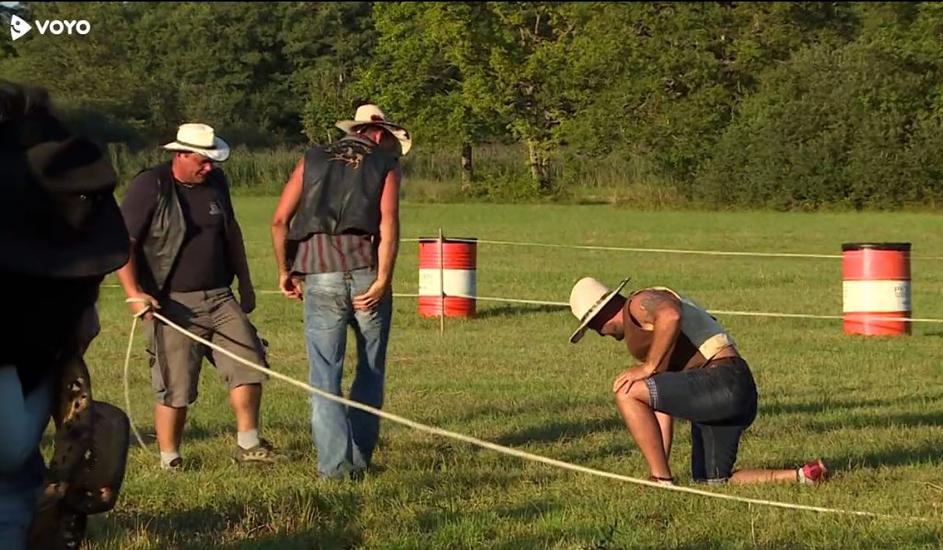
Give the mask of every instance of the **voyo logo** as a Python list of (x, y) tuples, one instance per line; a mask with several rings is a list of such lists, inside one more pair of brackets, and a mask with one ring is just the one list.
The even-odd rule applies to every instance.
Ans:
[[(34, 20), (35, 27), (40, 34), (44, 35), (48, 33), (53, 35), (72, 34), (86, 35), (91, 31), (91, 24), (86, 20)], [(10, 22), (10, 29), (12, 40), (14, 41), (22, 37), (34, 28), (31, 25), (20, 17), (16, 15), (11, 15)]]

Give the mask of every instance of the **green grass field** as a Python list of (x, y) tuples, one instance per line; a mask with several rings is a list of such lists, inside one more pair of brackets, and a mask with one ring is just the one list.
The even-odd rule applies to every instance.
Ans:
[[(818, 488), (791, 486), (725, 487), (717, 492), (812, 505), (932, 518), (924, 523), (827, 515), (768, 508), (680, 494), (563, 471), (420, 433), (385, 421), (375, 459), (380, 469), (358, 484), (318, 481), (306, 394), (273, 379), (263, 401), (263, 435), (293, 454), (293, 462), (271, 468), (236, 467), (228, 459), (236, 438), (226, 393), (212, 368), (207, 366), (181, 449), (191, 469), (175, 476), (160, 471), (153, 437), (152, 402), (143, 336), (139, 333), (132, 371), (132, 414), (151, 449), (132, 448), (123, 492), (115, 511), (90, 521), (91, 548), (170, 548), (870, 548), (939, 547), (943, 542), (943, 390), (940, 361), (943, 325), (917, 324), (911, 337), (893, 339), (844, 336), (839, 321), (722, 317), (753, 369), (760, 391), (760, 413), (741, 445), (739, 466), (790, 466), (820, 455), (836, 470), (832, 483)], [(444, 337), (438, 334), (439, 320), (419, 318), (414, 298), (397, 298), (387, 372), (386, 411), (546, 456), (636, 477), (647, 477), (646, 467), (612, 403), (611, 380), (631, 362), (622, 344), (590, 335), (577, 347), (567, 342), (575, 321), (566, 308), (478, 303), (478, 320), (447, 319)], [(842, 241), (912, 241), (915, 255), (943, 255), (939, 217), (925, 214), (646, 213), (604, 206), (528, 206), (403, 204), (403, 237), (434, 236), (440, 226), (449, 237), (644, 247), (840, 254)], [(692, 256), (479, 245), (478, 295), (566, 301), (573, 282), (589, 274), (613, 285), (628, 274), (636, 286), (659, 284), (678, 288), (709, 309), (841, 314), (841, 260)], [(121, 372), (130, 319), (119, 288), (104, 288), (99, 304), (104, 329), (89, 351), (95, 397), (124, 407)], [(261, 294), (253, 319), (269, 343), (273, 368), (304, 381), (307, 373), (300, 305), (275, 294)], [(276, 275), (267, 231), (274, 198), (240, 198), (237, 203), (258, 289), (274, 289)], [(914, 316), (943, 318), (943, 261), (913, 259)], [(418, 292), (417, 243), (403, 243), (396, 272), (395, 292)], [(689, 428), (678, 423), (672, 462), (676, 477), (689, 483)]]

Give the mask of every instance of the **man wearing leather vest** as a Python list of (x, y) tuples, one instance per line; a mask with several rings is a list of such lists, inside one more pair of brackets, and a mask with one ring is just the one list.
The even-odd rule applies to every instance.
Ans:
[(647, 462), (653, 482), (670, 484), (674, 482), (669, 464), (674, 416), (691, 421), (692, 439), (691, 473), (693, 481), (711, 484), (730, 483), (743, 484), (772, 482), (792, 482), (819, 484), (828, 478), (828, 470), (820, 459), (796, 468), (734, 470), (740, 439), (756, 417), (758, 396), (754, 379), (747, 363), (741, 356), (733, 340), (712, 315), (685, 296), (665, 287), (642, 288), (624, 297), (620, 293), (628, 279), (611, 291), (594, 278), (586, 277), (577, 282), (570, 294), (570, 309), (581, 323), (569, 340), (576, 344), (587, 330), (625, 342), (629, 353), (638, 363), (617, 376), (612, 387), (619, 411)]
[[(263, 344), (247, 316), (256, 306), (241, 230), (237, 223), (224, 173), (213, 163), (227, 160), (230, 147), (206, 124), (185, 124), (179, 127), (176, 141), (163, 146), (174, 154), (171, 161), (139, 173), (129, 186), (121, 207), (131, 240), (131, 259), (117, 274), (135, 314), (151, 307), (198, 335), (255, 364), (266, 364)], [(145, 315), (153, 389), (156, 395), (155, 424), (163, 469), (180, 471), (185, 466), (179, 450), (188, 407), (195, 401), (203, 357), (209, 359), (218, 369), (228, 387), (237, 425), (237, 443), (231, 458), (236, 462), (272, 463), (286, 459), (259, 435), (259, 414), (264, 376), (222, 354), (214, 355), (201, 344)], [(230, 288), (234, 277), (238, 277), (240, 298), (238, 303)]]
[[(389, 122), (374, 104), (359, 107), (353, 120), (336, 123), (347, 135), (331, 144), (310, 149), (297, 164), (284, 189), (272, 222), (272, 235), (281, 291), (287, 298), (303, 300), (306, 344), (309, 360), (309, 381), (312, 386), (340, 396), (348, 326), (353, 328), (357, 346), (357, 365), (349, 399), (378, 408), (383, 404), (386, 353), (392, 313), (392, 279), (399, 242), (398, 196), (401, 178), (398, 158), (408, 152), (412, 142), (406, 130)], [(312, 435), (317, 449), (319, 475), (330, 479), (359, 478), (370, 465), (379, 434), (379, 417), (314, 395), (311, 404)]]

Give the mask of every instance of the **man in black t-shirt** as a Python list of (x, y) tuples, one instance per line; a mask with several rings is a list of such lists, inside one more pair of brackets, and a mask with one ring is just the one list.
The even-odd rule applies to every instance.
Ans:
[[(205, 124), (184, 124), (178, 129), (177, 140), (163, 147), (174, 152), (172, 160), (138, 174), (129, 186), (121, 208), (131, 240), (131, 260), (117, 273), (135, 315), (149, 306), (194, 333), (255, 364), (265, 364), (264, 348), (247, 316), (255, 307), (255, 297), (248, 267), (242, 235), (234, 213), (225, 175), (213, 163), (227, 160), (230, 148)], [(184, 468), (179, 449), (188, 406), (196, 400), (200, 369), (204, 356), (216, 366), (230, 390), (230, 401), (236, 416), (238, 436), (233, 458), (237, 462), (274, 462), (286, 459), (259, 435), (258, 424), (262, 387), (266, 377), (222, 354), (217, 355), (202, 345), (145, 315), (153, 388), (156, 395), (155, 424), (163, 469), (175, 470)], [(235, 277), (239, 280), (239, 302), (230, 289)]]

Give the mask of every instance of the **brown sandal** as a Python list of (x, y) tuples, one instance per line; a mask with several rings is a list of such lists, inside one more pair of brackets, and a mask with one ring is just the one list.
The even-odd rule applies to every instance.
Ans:
[(666, 477), (650, 476), (649, 481), (660, 484), (669, 485), (674, 485), (674, 481), (673, 477)]

